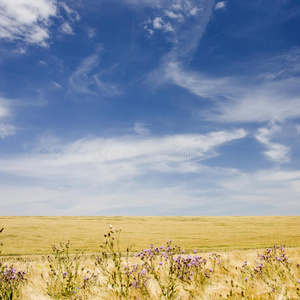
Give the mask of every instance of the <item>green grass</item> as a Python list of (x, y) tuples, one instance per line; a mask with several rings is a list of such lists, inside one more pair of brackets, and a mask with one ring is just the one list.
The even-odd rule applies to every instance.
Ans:
[(73, 245), (73, 249), (83, 249), (85, 253), (95, 253), (100, 251), (99, 244), (103, 243), (103, 235), (111, 224), (116, 228), (122, 227), (121, 249), (125, 250), (128, 245), (132, 245), (132, 251), (137, 251), (146, 248), (151, 244), (159, 245), (164, 244), (166, 240), (173, 239), (174, 244), (179, 244), (187, 250), (197, 249), (202, 251), (259, 248), (269, 247), (275, 244), (291, 247), (300, 247), (300, 216), (242, 217), (122, 217), (50, 217), (2, 216), (0, 220), (0, 226), (5, 228), (0, 237), (0, 241), (4, 243), (2, 255), (38, 255), (51, 253), (51, 245), (70, 240)]

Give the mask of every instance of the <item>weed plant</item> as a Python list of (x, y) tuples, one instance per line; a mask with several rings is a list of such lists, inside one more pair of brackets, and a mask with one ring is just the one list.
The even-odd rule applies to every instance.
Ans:
[[(273, 246), (258, 254), (249, 251), (253, 256), (243, 260), (245, 252), (240, 252), (238, 257), (234, 257), (234, 253), (212, 254), (198, 254), (197, 249), (188, 254), (181, 246), (173, 244), (172, 240), (168, 240), (165, 245), (157, 246), (152, 244), (149, 248), (139, 251), (133, 255), (129, 246), (125, 252), (120, 251), (120, 241), (121, 229), (114, 229), (111, 225), (109, 231), (104, 234), (104, 241), (99, 254), (86, 257), (79, 251), (72, 255), (70, 250), (71, 246), (70, 242), (52, 246), (53, 254), (43, 258), (41, 264), (36, 262), (32, 259), (16, 260), (15, 263), (31, 265), (25, 279), (25, 272), (16, 270), (14, 266), (0, 262), (0, 299), (32, 299), (33, 287), (42, 286), (37, 299), (104, 299), (108, 300), (115, 299), (204, 299), (212, 300), (219, 299), (246, 299), (259, 300), (300, 299), (300, 265), (294, 261), (295, 256), (298, 260), (300, 256), (299, 249), (294, 249), (292, 258), (284, 246)], [(40, 273), (41, 277), (34, 277), (35, 273)]]
[[(167, 241), (165, 246), (156, 247), (152, 244), (150, 247), (135, 254), (133, 258), (129, 258), (129, 247), (125, 256), (119, 251), (119, 242), (121, 229), (117, 230), (110, 227), (109, 233), (104, 234), (104, 242), (101, 255), (96, 257), (96, 264), (105, 279), (102, 286), (105, 292), (119, 299), (215, 299), (214, 297), (221, 299), (300, 299), (299, 289), (300, 285), (299, 275), (300, 269), (299, 264), (294, 265), (286, 254), (284, 246), (279, 247), (275, 246), (258, 255), (255, 267), (251, 266), (245, 261), (241, 267), (234, 264), (227, 259), (216, 253), (212, 253), (206, 258), (199, 256), (196, 249), (190, 254), (177, 245), (173, 245), (171, 240)], [(217, 289), (216, 285), (223, 283), (223, 289)], [(211, 293), (215, 289), (220, 293)]]
[(47, 294), (53, 298), (53, 299), (76, 298), (76, 294), (82, 289), (85, 290), (89, 289), (90, 285), (96, 281), (97, 277), (95, 274), (88, 271), (83, 275), (84, 268), (81, 268), (81, 272), (79, 272), (80, 264), (82, 260), (82, 253), (77, 251), (75, 255), (71, 255), (69, 252), (70, 246), (70, 242), (65, 243), (60, 243), (60, 246), (53, 245), (52, 248), (53, 252), (53, 256), (48, 256), (47, 258), (50, 271), (48, 275), (48, 280), (46, 281), (47, 287)]
[[(0, 261), (0, 298), (1, 300), (5, 300), (18, 299), (21, 286), (25, 283), (27, 279), (25, 277), (26, 272), (22, 271), (17, 271), (12, 264), (9, 266)], [(0, 233), (2, 232), (4, 228), (0, 229)], [(3, 246), (2, 242), (1, 244), (0, 243), (1, 247)], [(0, 250), (0, 255), (1, 253), (1, 248)]]

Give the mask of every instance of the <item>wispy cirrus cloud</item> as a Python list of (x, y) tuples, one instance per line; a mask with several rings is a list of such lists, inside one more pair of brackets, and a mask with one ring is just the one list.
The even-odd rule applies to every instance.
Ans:
[(110, 69), (100, 70), (99, 67), (101, 60), (101, 56), (103, 52), (103, 48), (100, 46), (98, 46), (94, 53), (83, 59), (79, 64), (77, 68), (73, 73), (70, 78), (70, 82), (72, 90), (82, 94), (101, 94), (108, 97), (112, 97), (118, 95), (123, 92), (121, 86), (113, 82), (103, 79), (119, 65), (112, 66)]
[[(294, 210), (298, 211), (300, 208), (299, 202), (297, 199), (300, 195), (300, 172), (297, 170), (287, 170), (270, 169), (266, 170), (262, 170), (251, 173), (243, 173), (239, 171), (226, 178), (222, 178), (220, 181), (225, 193), (230, 196), (231, 201), (235, 201), (241, 206), (251, 206), (256, 215), (258, 210), (260, 215), (272, 215), (276, 214), (285, 215), (296, 215)], [(283, 198), (287, 201), (282, 201)], [(249, 215), (249, 209), (247, 213)]]
[(264, 153), (264, 154), (269, 160), (281, 163), (287, 162), (291, 159), (288, 156), (289, 151), (289, 147), (286, 146), (279, 143), (276, 143), (272, 141), (272, 137), (278, 132), (281, 130), (280, 126), (276, 125), (270, 125), (270, 128), (260, 128), (255, 136), (256, 139), (268, 149)]
[[(174, 32), (174, 39), (169, 36), (172, 45), (171, 50), (162, 57), (161, 66), (148, 77), (151, 82), (158, 85), (169, 82), (181, 87), (204, 100), (212, 101), (211, 107), (200, 114), (200, 119), (228, 123), (257, 123), (278, 121), (283, 122), (290, 119), (294, 119), (300, 117), (299, 62), (299, 49), (295, 47), (287, 51), (268, 58), (260, 63), (254, 77), (250, 75), (241, 75), (220, 76), (208, 75), (203, 72), (191, 71), (186, 59), (192, 56), (200, 41), (212, 14), (215, 3), (210, 2), (176, 1), (169, 1), (164, 7), (164, 13), (157, 13), (154, 18), (147, 20), (146, 24), (154, 25), (150, 29), (148, 25), (144, 28), (151, 30), (151, 35), (156, 30), (164, 30), (164, 24), (170, 21)], [(216, 3), (215, 9), (226, 9), (226, 0)], [(199, 19), (193, 19), (190, 9), (195, 7), (199, 8), (197, 12)], [(185, 31), (185, 25), (189, 23), (189, 32)]]
[(16, 134), (16, 130), (14, 126), (13, 125), (5, 124), (1, 124), (0, 122), (0, 136), (3, 140), (5, 138)]
[[(164, 82), (170, 82), (185, 89), (191, 93), (196, 95), (206, 100), (212, 101), (213, 107), (209, 110), (201, 113), (200, 117), (207, 120), (230, 123), (239, 123), (267, 122), (276, 121), (283, 122), (286, 120), (300, 117), (300, 92), (298, 82), (298, 77), (290, 77), (273, 80), (264, 80), (250, 85), (248, 82), (242, 81), (234, 76), (222, 77), (216, 77), (208, 76), (203, 73), (185, 70), (181, 63), (174, 60), (163, 65), (160, 69), (156, 71), (163, 75)], [(158, 78), (156, 72), (152, 79)], [(156, 84), (162, 84), (161, 79)]]
[[(16, 129), (13, 125), (9, 124), (0, 123), (0, 138), (2, 138), (3, 139), (16, 134)], [(0, 120), (3, 119), (7, 118), (11, 113), (11, 110), (10, 105), (8, 100), (3, 98), (0, 98)]]
[[(65, 146), (56, 141), (56, 146), (51, 148), (51, 153), (43, 153), (44, 156), (35, 155), (35, 160), (27, 161), (26, 156), (16, 157), (17, 161), (11, 165), (7, 166), (0, 164), (1, 172), (8, 172), (11, 176), (15, 176), (14, 185), (0, 183), (1, 208), (8, 214), (13, 211), (17, 214), (28, 212), (32, 214), (38, 214), (42, 211), (47, 211), (47, 214), (71, 215), (94, 214), (130, 214), (134, 215), (149, 214), (175, 215), (179, 214), (198, 215), (225, 215), (275, 215), (296, 214), (300, 208), (298, 199), (300, 195), (300, 172), (296, 170), (270, 169), (251, 172), (244, 172), (231, 168), (210, 167), (192, 162), (177, 161), (176, 165), (152, 163), (146, 167), (146, 173), (135, 168), (135, 163), (126, 163), (115, 158), (113, 162), (104, 164), (99, 161), (90, 160), (90, 148), (82, 141), (75, 142)], [(26, 178), (27, 185), (22, 185), (22, 175)], [(14, 208), (18, 202), (21, 208), (19, 212)], [(68, 159), (59, 158), (58, 153)], [(43, 168), (36, 168), (39, 162)]]
[(205, 75), (198, 72), (188, 71), (184, 70), (183, 66), (177, 61), (172, 61), (165, 64), (159, 72), (163, 71), (163, 78), (167, 81), (171, 82), (183, 88), (196, 95), (201, 97), (210, 99), (234, 93), (235, 94), (239, 92), (240, 88), (235, 84), (233, 84), (233, 79), (228, 77), (218, 78), (213, 77), (209, 77)]
[(90, 55), (81, 61), (76, 70), (75, 70), (70, 78), (70, 82), (74, 90), (80, 93), (91, 93), (91, 91), (90, 86), (95, 83), (94, 82), (90, 75), (99, 65), (101, 60), (102, 47), (98, 47), (95, 52), (94, 54)]
[[(184, 198), (184, 205), (197, 206), (199, 201), (208, 202), (205, 198), (209, 192), (207, 186), (203, 189), (202, 184), (205, 180), (201, 179), (195, 187), (190, 186), (190, 173), (211, 178), (209, 168), (202, 166), (199, 162), (216, 157), (218, 148), (235, 140), (244, 138), (247, 133), (243, 130), (209, 132), (205, 134), (199, 134), (152, 136), (139, 131), (145, 129), (139, 124), (135, 124), (135, 128), (142, 134), (136, 135), (126, 135), (110, 138), (87, 138), (68, 143), (52, 137), (48, 139), (44, 138), (27, 154), (7, 156), (0, 161), (0, 173), (8, 175), (16, 180), (13, 187), (6, 183), (5, 196), (0, 187), (1, 205), (9, 213), (11, 200), (18, 201), (17, 195), (23, 192), (22, 202), (24, 206), (22, 213), (30, 208), (31, 213), (43, 210), (49, 205), (51, 212), (57, 214), (92, 213), (98, 205), (101, 198), (101, 212), (108, 211), (114, 208), (121, 210), (125, 207), (137, 206), (144, 207), (144, 203), (151, 206), (164, 205), (166, 210), (170, 205), (175, 209), (181, 209)], [(175, 184), (169, 182), (169, 176), (179, 179)], [(35, 196), (30, 198), (29, 193), (35, 191)], [(85, 200), (86, 205), (82, 206), (82, 196)], [(199, 184), (203, 190), (198, 192)], [(58, 199), (64, 199), (64, 204)], [(25, 179), (26, 185), (21, 184)]]
[(0, 97), (0, 118), (1, 118), (5, 117), (9, 115), (8, 100)]
[(234, 94), (235, 88), (233, 85), (233, 92), (226, 95), (230, 100), (226, 103), (218, 103), (214, 113), (207, 113), (207, 119), (223, 122), (242, 122), (247, 123), (260, 122), (267, 122), (276, 121), (283, 122), (287, 120), (300, 117), (300, 92), (298, 88), (298, 78), (286, 78), (288, 79), (277, 80), (260, 84), (252, 88), (244, 87), (240, 87), (243, 93), (239, 95)]
[(149, 136), (151, 133), (149, 129), (144, 126), (145, 125), (139, 122), (135, 122), (137, 123), (134, 123), (134, 126), (132, 130), (138, 134), (142, 136)]
[[(100, 179), (104, 182), (124, 179), (128, 176), (137, 176), (154, 170), (158, 172), (166, 172), (178, 171), (186, 173), (197, 169), (197, 163), (190, 163), (191, 160), (204, 160), (213, 157), (217, 155), (216, 149), (222, 145), (237, 139), (241, 139), (245, 137), (247, 133), (242, 129), (237, 130), (212, 132), (202, 135), (198, 134), (180, 135), (173, 135), (160, 137), (156, 137), (147, 135), (136, 135), (111, 138), (99, 138), (78, 140), (72, 143), (66, 144), (55, 139), (51, 138), (50, 143), (45, 140), (29, 154), (25, 154), (19, 157), (8, 158), (0, 162), (0, 172), (34, 178), (60, 180), (76, 176), (80, 178), (93, 181)], [(142, 130), (140, 126), (136, 125), (139, 131)]]

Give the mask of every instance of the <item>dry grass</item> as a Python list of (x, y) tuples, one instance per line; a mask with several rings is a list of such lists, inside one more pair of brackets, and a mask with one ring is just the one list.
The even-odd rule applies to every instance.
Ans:
[[(86, 300), (107, 299), (205, 299), (209, 300), (222, 299), (251, 299), (255, 300), (280, 299), (300, 299), (300, 260), (299, 217), (1, 217), (0, 226), (6, 227), (0, 237), (4, 244), (1, 261), (19, 270), (27, 272), (28, 283), (21, 288), (21, 299), (29, 300), (40, 299), (82, 299)], [(62, 275), (67, 264), (53, 273), (54, 265), (60, 261), (51, 256), (51, 244), (58, 245), (60, 241), (72, 240), (72, 249), (84, 249), (86, 253), (102, 253), (99, 244), (103, 243), (103, 233), (107, 233), (108, 224), (114, 224), (114, 228), (123, 227), (120, 242), (122, 252), (129, 245), (133, 246), (132, 252), (149, 249), (151, 243), (158, 247), (164, 244), (169, 238), (173, 238), (173, 246), (176, 244), (189, 251), (197, 249), (197, 255), (207, 260), (189, 280), (182, 281), (169, 267), (176, 255), (164, 260), (164, 250), (153, 260), (159, 279), (155, 279), (155, 274), (148, 271), (143, 258), (130, 255), (129, 260), (121, 259), (119, 272), (110, 254), (107, 265), (90, 254), (79, 257), (80, 266), (77, 280), (71, 285), (80, 287), (75, 296), (59, 297), (49, 296), (49, 281), (53, 287), (56, 273)], [(139, 264), (137, 274), (146, 269), (147, 284), (142, 286), (144, 290), (133, 288), (132, 284), (126, 297), (120, 294), (120, 287), (124, 285), (116, 275), (113, 286), (107, 269), (120, 274), (122, 278), (127, 278), (125, 265), (131, 268), (133, 264)], [(262, 261), (260, 256), (266, 248), (275, 244), (293, 246), (285, 249), (288, 258), (284, 257), (287, 261), (277, 262), (277, 252), (273, 263), (269, 265), (267, 261)], [(170, 297), (164, 296), (158, 282), (169, 289), (171, 276), (177, 293)], [(93, 273), (98, 275), (97, 280), (87, 288), (83, 288), (84, 277)], [(105, 236), (108, 246), (118, 240), (116, 230)], [(221, 265), (217, 264), (215, 259), (210, 259), (209, 252), (217, 252), (220, 256)], [(261, 263), (264, 265), (262, 275), (254, 269)], [(115, 249), (107, 250), (111, 253), (116, 253)], [(247, 260), (247, 268), (242, 266)], [(71, 256), (70, 261), (74, 261), (75, 257)], [(187, 272), (191, 272), (190, 266)]]
[[(222, 260), (227, 262), (228, 271), (224, 271), (217, 267), (214, 268), (214, 272), (212, 276), (202, 288), (195, 286), (185, 286), (193, 293), (193, 297), (183, 289), (177, 289), (181, 292), (173, 299), (204, 299), (208, 300), (223, 299), (247, 299), (241, 296), (242, 289), (245, 289), (245, 279), (248, 275), (241, 273), (241, 267), (246, 259), (249, 267), (254, 268), (260, 262), (258, 254), (263, 252), (263, 250), (234, 250), (227, 252), (219, 252)], [(28, 274), (28, 284), (21, 288), (21, 299), (30, 300), (46, 300), (54, 298), (47, 295), (46, 281), (50, 279), (48, 275), (50, 269), (49, 264), (39, 257), (35, 257), (28, 257), (22, 261), (8, 260), (7, 263), (13, 263), (17, 269), (27, 270)], [(151, 294), (144, 297), (136, 291), (136, 298), (134, 298), (134, 292), (129, 298), (117, 296), (117, 293), (107, 287), (105, 279), (100, 270), (94, 263), (94, 259), (90, 257), (85, 257), (80, 265), (86, 270), (79, 272), (84, 273), (87, 269), (99, 275), (99, 285), (95, 285), (90, 291), (80, 291), (74, 299), (91, 300), (104, 299), (109, 300), (120, 299), (160, 299), (157, 285), (152, 279), (148, 284)], [(295, 288), (290, 282), (286, 285), (289, 289), (288, 297), (283, 296), (283, 294), (280, 290), (273, 294), (270, 289), (262, 280), (256, 279), (253, 287), (248, 285), (250, 289), (248, 299), (258, 300), (271, 299), (299, 299), (295, 292)], [(300, 248), (286, 249), (295, 270), (296, 262), (300, 262)], [(198, 254), (209, 261), (207, 267), (211, 267), (208, 253)], [(140, 260), (132, 257), (129, 263), (140, 263)], [(40, 278), (42, 273), (45, 279)], [(300, 276), (298, 272), (298, 280)]]
[(287, 217), (277, 216), (265, 217), (77, 217), (8, 217), (0, 217), (0, 226), (5, 228), (1, 235), (1, 241), (5, 244), (2, 255), (38, 255), (51, 253), (51, 245), (70, 240), (74, 249), (82, 249), (86, 253), (96, 253), (100, 250), (98, 245), (104, 240), (102, 235), (111, 223), (116, 228), (122, 227), (121, 248), (123, 252), (128, 245), (132, 245), (132, 252), (149, 247), (149, 243), (160, 244), (171, 238), (187, 250), (198, 249), (203, 251), (218, 250), (264, 248), (274, 244), (281, 245), (285, 244), (290, 247), (300, 247), (300, 216)]

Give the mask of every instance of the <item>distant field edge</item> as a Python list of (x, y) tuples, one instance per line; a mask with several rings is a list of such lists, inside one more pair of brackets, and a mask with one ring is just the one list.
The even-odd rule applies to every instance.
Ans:
[(51, 254), (51, 245), (71, 240), (72, 249), (79, 249), (87, 253), (96, 253), (100, 251), (99, 245), (103, 242), (103, 234), (108, 231), (110, 224), (115, 228), (122, 228), (120, 245), (123, 252), (130, 245), (133, 252), (149, 248), (151, 244), (159, 246), (165, 244), (167, 240), (172, 239), (174, 244), (180, 245), (188, 251), (195, 249), (201, 251), (225, 251), (251, 249), (260, 249), (277, 245), (286, 245), (286, 247), (300, 247), (300, 216), (0, 216), (0, 229), (4, 227), (4, 231), (0, 234), (0, 240), (3, 244), (2, 249), (2, 255), (45, 255)]

